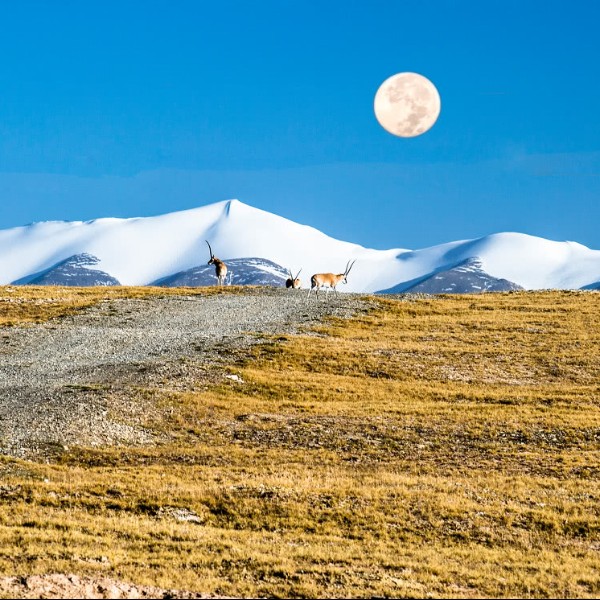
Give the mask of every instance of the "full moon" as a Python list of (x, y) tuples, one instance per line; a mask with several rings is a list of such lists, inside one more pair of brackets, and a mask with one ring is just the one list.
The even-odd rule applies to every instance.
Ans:
[(375, 96), (374, 103), (374, 111), (379, 124), (390, 133), (397, 136), (406, 138), (419, 136), (429, 130), (434, 124), (439, 116), (441, 105), (440, 96), (434, 84), (425, 77), (419, 74), (410, 72), (405, 72), (391, 76), (382, 83)]

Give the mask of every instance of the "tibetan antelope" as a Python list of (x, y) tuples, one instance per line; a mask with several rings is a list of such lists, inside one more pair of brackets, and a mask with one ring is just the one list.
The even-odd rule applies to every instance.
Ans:
[(351, 264), (349, 260), (343, 274), (324, 273), (314, 274), (311, 278), (311, 285), (308, 291), (307, 301), (312, 290), (315, 289), (315, 296), (318, 297), (318, 292), (321, 287), (326, 287), (326, 296), (330, 288), (334, 290), (337, 295), (336, 286), (341, 282), (345, 284), (347, 283), (347, 277), (351, 269), (356, 261), (354, 260)]
[(292, 274), (291, 270), (289, 268), (288, 271), (289, 277), (286, 281), (286, 288), (299, 289), (301, 286), (301, 280), (298, 278), (300, 273), (302, 269), (299, 270), (295, 277)]
[(209, 248), (210, 254), (210, 259), (207, 264), (213, 264), (215, 267), (215, 271), (219, 286), (224, 284), (228, 269), (226, 264), (218, 258), (214, 256), (209, 241), (205, 240)]

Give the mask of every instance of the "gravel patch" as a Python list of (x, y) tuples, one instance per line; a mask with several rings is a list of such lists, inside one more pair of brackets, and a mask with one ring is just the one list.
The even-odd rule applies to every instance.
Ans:
[(179, 590), (137, 585), (104, 577), (88, 577), (71, 574), (51, 574), (47, 575), (33, 575), (26, 577), (0, 577), (0, 596), (10, 598), (94, 599), (138, 599), (142, 598), (153, 599), (183, 599), (220, 598), (224, 597)]
[(197, 389), (203, 380), (225, 375), (224, 367), (267, 336), (296, 333), (331, 316), (346, 318), (371, 306), (367, 297), (351, 294), (344, 294), (306, 301), (306, 292), (265, 288), (241, 294), (221, 294), (210, 296), (173, 296), (105, 301), (80, 313), (38, 325), (0, 328), (0, 453), (26, 458), (50, 456), (70, 445), (142, 444), (154, 441), (154, 434), (141, 425), (146, 407), (137, 389), (146, 386), (160, 386), (165, 389)]

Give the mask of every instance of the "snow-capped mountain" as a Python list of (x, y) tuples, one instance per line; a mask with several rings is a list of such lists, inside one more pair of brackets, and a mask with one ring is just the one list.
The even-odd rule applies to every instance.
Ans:
[[(279, 287), (284, 286), (288, 275), (286, 270), (269, 260), (258, 258), (239, 258), (226, 261), (228, 269), (225, 284), (232, 285), (262, 285)], [(215, 267), (204, 264), (174, 274), (156, 281), (153, 285), (172, 287), (190, 286), (191, 287), (215, 285)]]
[(401, 283), (388, 290), (383, 290), (382, 293), (425, 293), (429, 294), (452, 293), (472, 293), (490, 291), (506, 291), (523, 289), (522, 287), (505, 279), (492, 277), (482, 269), (481, 261), (477, 258), (470, 258), (449, 269), (443, 268), (418, 279)]
[(83, 253), (74, 255), (39, 273), (34, 273), (14, 282), (15, 284), (48, 285), (89, 286), (101, 286), (120, 285), (119, 281), (103, 271), (96, 268), (99, 262), (98, 258), (87, 253)]
[(415, 251), (405, 249), (375, 250), (332, 238), (314, 228), (294, 222), (235, 200), (230, 200), (159, 216), (127, 219), (103, 218), (85, 222), (43, 222), (0, 231), (0, 284), (17, 283), (75, 285), (208, 285), (215, 284), (214, 269), (207, 265), (209, 254), (205, 240), (209, 240), (215, 254), (229, 265), (233, 275), (227, 282), (235, 284), (284, 285), (288, 268), (295, 273), (302, 267), (303, 287), (307, 288), (310, 275), (317, 272), (343, 272), (348, 261), (356, 260), (346, 286), (339, 285), (340, 291), (378, 292), (383, 291), (475, 292), (498, 289), (593, 288), (600, 282), (600, 252), (573, 242), (558, 242), (519, 233), (499, 233), (472, 240), (457, 241)]

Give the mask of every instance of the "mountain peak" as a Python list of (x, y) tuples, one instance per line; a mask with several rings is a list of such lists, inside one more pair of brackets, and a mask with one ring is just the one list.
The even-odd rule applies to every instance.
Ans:
[(224, 214), (224, 215), (228, 217), (231, 213), (233, 208), (237, 206), (241, 205), (240, 201), (236, 199), (232, 199), (225, 201)]

